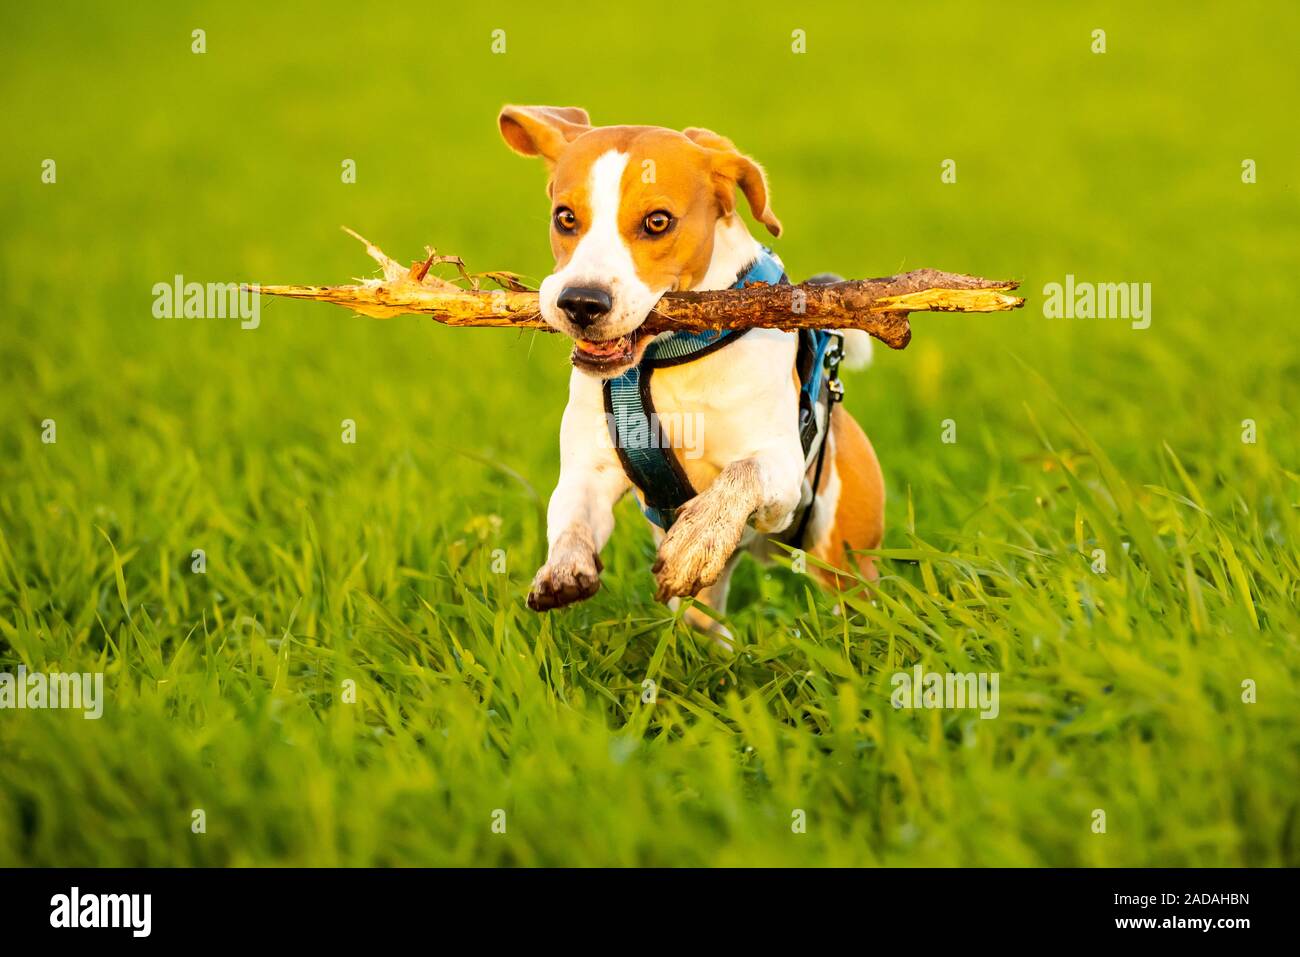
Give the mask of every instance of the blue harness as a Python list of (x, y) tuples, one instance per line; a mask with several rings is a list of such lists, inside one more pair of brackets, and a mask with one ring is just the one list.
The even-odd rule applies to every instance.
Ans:
[[(700, 332), (681, 331), (661, 335), (649, 344), (641, 361), (619, 377), (605, 381), (604, 401), (612, 439), (626, 474), (641, 493), (647, 518), (663, 530), (670, 528), (680, 508), (696, 494), (677, 456), (665, 445), (651, 397), (650, 382), (655, 369), (692, 361), (715, 351), (746, 334), (747, 330), (715, 330)], [(800, 378), (799, 429), (806, 459), (810, 456), (829, 419), (830, 405), (843, 396), (836, 374), (841, 352), (839, 334), (824, 330), (800, 330), (796, 368)], [(755, 282), (786, 286), (789, 282), (780, 259), (765, 246), (760, 255), (743, 273), (732, 287), (738, 289)], [(817, 467), (813, 482), (814, 496), (825, 446), (823, 441), (817, 452)], [(810, 501), (798, 526), (797, 545), (812, 507)], [(816, 411), (819, 404), (824, 404), (826, 415), (819, 421)]]

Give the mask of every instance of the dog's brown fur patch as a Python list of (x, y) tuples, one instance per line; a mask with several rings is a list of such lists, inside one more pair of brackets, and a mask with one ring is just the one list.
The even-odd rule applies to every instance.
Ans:
[[(841, 484), (833, 524), (810, 552), (823, 562), (848, 571), (852, 561), (865, 578), (874, 582), (878, 576), (873, 557), (857, 555), (850, 557), (848, 552), (879, 548), (883, 537), (885, 494), (883, 476), (873, 446), (857, 422), (841, 404), (833, 407), (828, 440), (832, 443), (828, 452)], [(846, 587), (851, 583), (825, 569), (817, 568), (818, 574), (831, 587)], [(817, 493), (823, 493), (829, 480), (830, 470), (824, 469)]]

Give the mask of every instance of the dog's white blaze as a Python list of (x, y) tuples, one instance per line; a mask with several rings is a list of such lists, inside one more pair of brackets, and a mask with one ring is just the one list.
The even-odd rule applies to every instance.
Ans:
[(635, 266), (629, 249), (623, 241), (618, 229), (618, 214), (621, 201), (621, 183), (629, 158), (627, 154), (610, 150), (598, 158), (592, 166), (589, 176), (589, 196), (592, 218), (589, 228), (578, 244), (567, 268), (580, 276), (589, 274), (594, 278), (626, 279), (630, 276), (635, 279)]
[(563, 289), (572, 286), (586, 286), (607, 289), (612, 301), (611, 313), (602, 323), (603, 338), (612, 338), (629, 333), (640, 324), (664, 290), (651, 290), (639, 276), (630, 250), (619, 230), (618, 216), (622, 197), (622, 179), (629, 160), (628, 154), (612, 150), (601, 155), (592, 165), (588, 180), (591, 221), (566, 266), (543, 281), (540, 292), (543, 315), (553, 326), (572, 333), (556, 302)]

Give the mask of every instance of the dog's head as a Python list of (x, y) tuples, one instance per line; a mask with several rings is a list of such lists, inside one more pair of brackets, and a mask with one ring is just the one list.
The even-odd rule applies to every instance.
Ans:
[(761, 168), (720, 135), (697, 127), (679, 131), (647, 126), (592, 127), (586, 111), (574, 107), (506, 106), (499, 115), (499, 128), (509, 147), (524, 155), (544, 158), (550, 174), (547, 190), (551, 201), (550, 238), (557, 265), (540, 287), (540, 308), (546, 323), (575, 339), (574, 366), (601, 379), (619, 375), (638, 361), (651, 337), (637, 332), (662, 294), (699, 285), (710, 267), (718, 223), (735, 215), (735, 191), (742, 191), (755, 217), (777, 236), (782, 226), (770, 209), (767, 183)]

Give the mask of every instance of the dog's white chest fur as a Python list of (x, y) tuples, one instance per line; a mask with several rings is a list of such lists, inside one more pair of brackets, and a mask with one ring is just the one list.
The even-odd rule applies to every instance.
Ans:
[(725, 466), (771, 445), (775, 436), (795, 437), (792, 455), (803, 456), (797, 441), (798, 394), (793, 375), (797, 338), (793, 333), (756, 328), (718, 350), (696, 361), (655, 369), (650, 381), (651, 396), (660, 423), (662, 443), (674, 451), (696, 491), (706, 488)]

